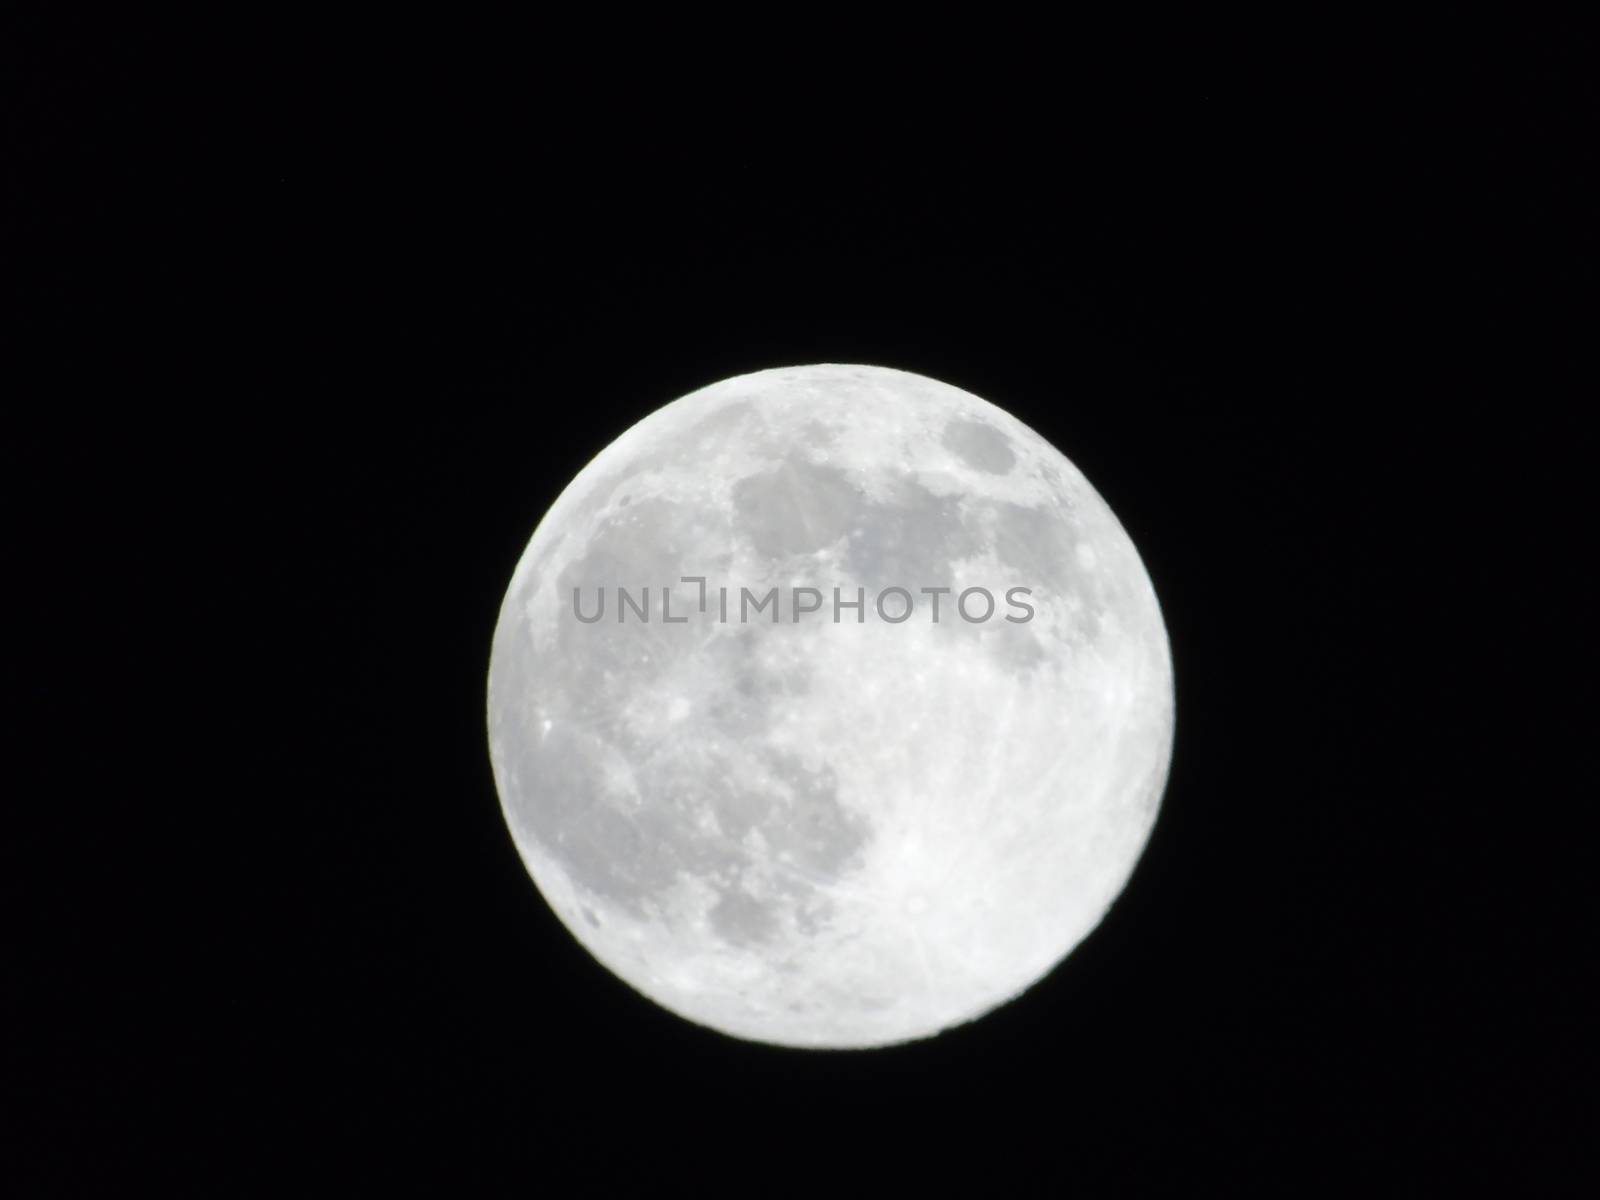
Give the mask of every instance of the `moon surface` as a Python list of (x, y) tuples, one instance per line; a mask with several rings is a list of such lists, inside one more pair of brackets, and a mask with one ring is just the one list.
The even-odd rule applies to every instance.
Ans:
[(1038, 982), (1092, 931), (1125, 885), (1153, 827), (1168, 772), (1175, 714), (1170, 650), (1153, 586), (1130, 538), (1082, 474), (1043, 438), (990, 402), (926, 377), (879, 367), (816, 364), (725, 379), (664, 406), (622, 434), (575, 478), (544, 517), (515, 570), (495, 630), (488, 685), (489, 748), (505, 819), (534, 883), (567, 929), (611, 972), (674, 1014), (737, 1037), (793, 1047), (866, 1048), (926, 1037), (984, 1014)]

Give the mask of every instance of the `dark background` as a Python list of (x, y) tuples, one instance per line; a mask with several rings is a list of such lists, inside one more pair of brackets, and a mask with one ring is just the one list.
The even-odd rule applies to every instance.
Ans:
[[(73, 1189), (84, 1172), (288, 1170), (313, 1185), (337, 1167), (542, 1185), (559, 1167), (714, 1195), (803, 1182), (848, 1190), (870, 1161), (890, 1177), (1101, 1190), (1248, 1179), (1294, 1190), (1346, 1173), (1410, 1194), (1461, 1176), (1576, 1182), (1593, 1129), (1594, 1075), (1578, 988), (1593, 962), (1580, 775), (1566, 773), (1582, 733), (1549, 679), (1580, 683), (1580, 436), (1594, 315), (1595, 48), (1571, 30), (1359, 31), (1350, 39), (1219, 28), (1128, 38), (1108, 71), (1099, 40), (1014, 31), (814, 44), (774, 31), (743, 52), (676, 58), (653, 40), (483, 28), (446, 44), (427, 31), (101, 29), (19, 28), (7, 51), (3, 231), (17, 752), (6, 842), (6, 1172), (32, 1190)], [(484, 741), (484, 679), (500, 595), (539, 517), (581, 466), (637, 418), (704, 383), (768, 366), (827, 361), (884, 364), (937, 377), (1001, 404), (1065, 451), (1110, 502), (1143, 554), (1168, 618), (1178, 686), (1177, 750), (1159, 826), (1130, 886), (1098, 931), (1042, 984), (979, 1023), (919, 1044), (869, 1053), (800, 1053), (740, 1043), (675, 1019), (614, 980), (564, 933), (527, 878), (501, 820)]]

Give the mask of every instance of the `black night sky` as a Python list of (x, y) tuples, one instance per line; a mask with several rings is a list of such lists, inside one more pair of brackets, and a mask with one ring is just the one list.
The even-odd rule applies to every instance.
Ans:
[[(1295, 1195), (1334, 1175), (1416, 1195), (1461, 1176), (1573, 1184), (1595, 1111), (1591, 1047), (1576, 1035), (1593, 939), (1563, 932), (1595, 891), (1572, 824), (1585, 789), (1566, 773), (1581, 731), (1549, 682), (1594, 620), (1563, 615), (1580, 596), (1575, 413), (1595, 315), (1593, 46), (1561, 32), (1358, 36), (1353, 56), (1276, 48), (1215, 58), (1178, 40), (1103, 76), (1021, 31), (875, 61), (817, 50), (680, 58), (530, 29), (435, 46), (430, 32), (95, 30), (25, 28), (7, 51), (4, 193), (7, 413), (18, 742), (3, 857), (7, 920), (4, 1172), (25, 1196), (175, 1171), (246, 1184), (280, 1170), (318, 1190), (340, 1176), (441, 1171), (469, 1195), (493, 1183), (551, 1189), (563, 1169), (602, 1194), (850, 1190), (869, 1174), (1002, 1194), (1143, 1194), (1250, 1183)], [(741, 1043), (680, 1021), (615, 981), (566, 934), (529, 882), (502, 821), (485, 747), (484, 691), (491, 633), (510, 572), (540, 516), (586, 461), (645, 412), (710, 381), (770, 366), (837, 361), (899, 366), (996, 401), (1062, 448), (1107, 499), (1141, 550), (1166, 613), (1178, 687), (1176, 755), (1159, 825), (1128, 889), (1093, 937), (1021, 1000), (940, 1039), (871, 1053), (802, 1053)]]

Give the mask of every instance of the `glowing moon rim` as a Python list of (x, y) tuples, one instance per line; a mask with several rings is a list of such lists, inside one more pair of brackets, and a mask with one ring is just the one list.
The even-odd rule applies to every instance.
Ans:
[[(936, 380), (888, 368), (827, 364), (763, 371), (714, 383), (656, 410), (606, 447), (566, 488), (538, 526), (507, 588), (494, 636), (488, 683), (489, 750), (505, 819), (532, 880), (564, 925), (598, 961), (642, 994), (686, 1019), (743, 1039), (808, 1048), (869, 1048), (931, 1036), (1007, 1003), (1052, 970), (1096, 927), (1131, 875), (1155, 823), (1171, 759), (1175, 702), (1169, 646), (1153, 586), (1130, 538), (1082, 474), (1052, 445), (997, 406)], [(996, 601), (985, 620), (953, 601), (981, 589)], [(771, 610), (726, 603), (777, 593)]]

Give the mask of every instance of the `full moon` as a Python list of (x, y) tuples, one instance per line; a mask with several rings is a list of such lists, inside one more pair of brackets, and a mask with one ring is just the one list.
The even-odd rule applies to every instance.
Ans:
[(511, 579), (495, 629), (488, 682), (488, 745), (505, 819), (533, 882), (563, 924), (601, 964), (645, 996), (686, 1019), (739, 1038), (794, 1047), (869, 1048), (931, 1036), (1007, 1003), (1051, 971), (1096, 927), (1131, 875), (1155, 821), (1171, 758), (1175, 702), (1168, 641), (1153, 587), (1131, 539), (1085, 477), (1041, 436), (986, 400), (926, 377), (874, 366), (812, 365), (731, 377), (665, 405), (622, 434), (579, 473), (540, 522)]

